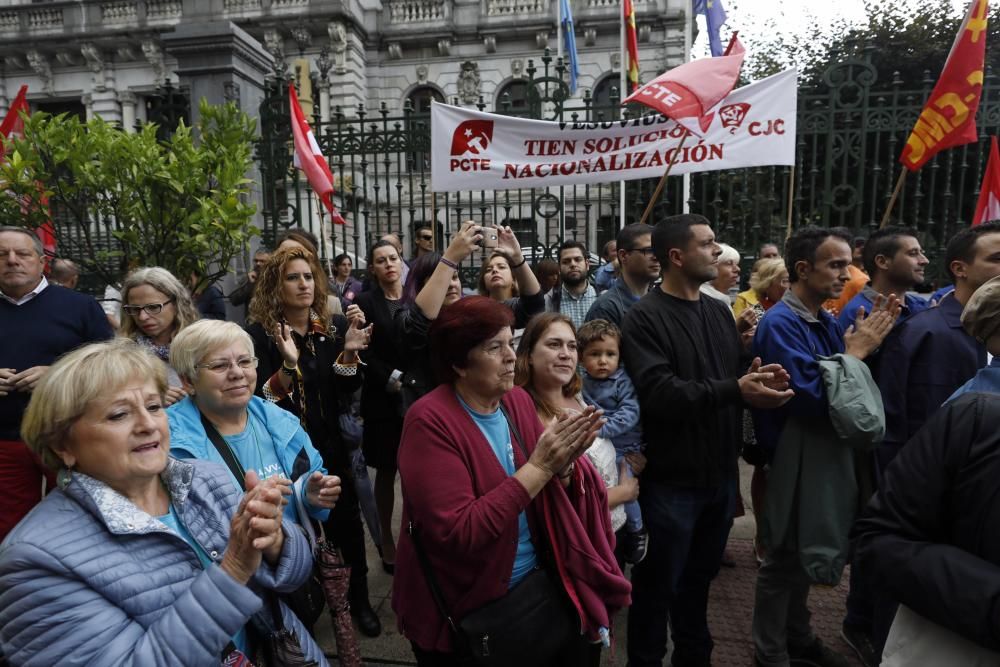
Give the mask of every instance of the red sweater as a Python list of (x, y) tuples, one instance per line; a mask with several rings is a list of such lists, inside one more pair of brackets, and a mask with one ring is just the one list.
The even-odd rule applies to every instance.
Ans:
[[(398, 458), (403, 500), (402, 528), (398, 545), (392, 603), (401, 633), (425, 650), (451, 651), (451, 640), (447, 624), (435, 606), (407, 530), (411, 519), (420, 532), (423, 544), (447, 605), (456, 619), (507, 593), (518, 540), (518, 514), (526, 509), (533, 532), (543, 519), (539, 508), (518, 480), (508, 477), (482, 433), (458, 401), (452, 386), (442, 385), (418, 401), (407, 411)], [(586, 586), (585, 598), (603, 597), (612, 608), (627, 604), (629, 585), (617, 570), (610, 548), (615, 543), (609, 520), (593, 519), (608, 514), (606, 492), (598, 474), (576, 473), (573, 483), (585, 485), (571, 504), (563, 488), (554, 481), (544, 492), (561, 494), (567, 500), (553, 505), (560, 510), (578, 509), (575, 519), (566, 518), (575, 528), (554, 539), (562, 576), (580, 570), (580, 561), (599, 561), (604, 567), (582, 568), (603, 573), (594, 582), (573, 582)], [(531, 453), (543, 429), (529, 394), (516, 387), (502, 399)], [(578, 544), (580, 535), (602, 533), (592, 544)], [(527, 463), (519, 447), (513, 448), (517, 468)], [(591, 465), (583, 457), (577, 467)]]

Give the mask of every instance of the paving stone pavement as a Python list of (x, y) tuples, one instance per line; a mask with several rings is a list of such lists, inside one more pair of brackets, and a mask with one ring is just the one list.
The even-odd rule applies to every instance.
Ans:
[[(711, 589), (709, 607), (709, 622), (715, 643), (712, 663), (717, 667), (748, 667), (752, 665), (751, 624), (755, 577), (757, 568), (752, 549), (752, 538), (755, 528), (751, 509), (747, 507), (747, 515), (737, 518), (730, 536), (728, 550), (736, 564), (734, 568), (723, 568)], [(383, 634), (374, 640), (359, 635), (365, 665), (374, 667), (385, 666), (416, 665), (408, 643), (397, 631), (389, 598), (391, 591), (392, 577), (382, 572), (378, 554), (369, 539), (368, 551), (370, 598), (383, 624)], [(828, 646), (849, 658), (853, 666), (860, 667), (860, 662), (840, 636), (840, 625), (844, 614), (849, 568), (838, 587), (813, 587), (809, 600), (814, 631)], [(611, 649), (603, 652), (602, 667), (617, 667), (626, 665), (625, 644), (626, 613), (622, 612), (615, 618), (615, 633), (620, 638)], [(335, 644), (331, 625), (326, 617), (318, 622), (316, 628), (317, 640), (330, 658), (331, 665), (337, 665)], [(741, 472), (741, 485), (744, 499), (749, 499), (749, 471), (743, 468)], [(395, 514), (398, 532), (399, 488), (397, 484), (397, 509)]]

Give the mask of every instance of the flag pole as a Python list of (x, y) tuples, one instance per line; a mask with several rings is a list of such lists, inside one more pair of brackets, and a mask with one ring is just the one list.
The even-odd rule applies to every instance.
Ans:
[(431, 191), (432, 199), (431, 221), (432, 237), (432, 252), (436, 251), (437, 225), (437, 214), (436, 195), (436, 191)]
[[(620, 76), (619, 89), (620, 99), (624, 99), (628, 94), (626, 86), (626, 73), (627, 61), (625, 41), (625, 29), (624, 0), (621, 3), (620, 30)], [(622, 179), (619, 183), (619, 230), (623, 229), (626, 224), (626, 213), (625, 209), (626, 191), (626, 181)], [(626, 109), (621, 109), (620, 114), (624, 115)]]
[[(691, 58), (691, 51), (693, 47), (693, 32), (691, 16), (685, 16), (684, 43), (684, 62), (690, 62)], [(682, 175), (682, 212), (686, 214), (691, 212), (689, 203), (690, 197), (691, 178), (690, 174), (686, 173)], [(687, 5), (693, 7), (693, 3)]]
[(649, 201), (641, 219), (639, 223), (645, 223), (660, 196), (673, 165), (677, 160), (678, 155), (681, 151), (688, 136), (692, 132), (688, 131), (682, 135), (681, 140), (678, 146), (675, 150), (674, 159), (669, 162), (666, 169)]
[(903, 186), (908, 171), (909, 170), (902, 166), (901, 171), (880, 224), (879, 229), (883, 228), (887, 225), (897, 199)]
[(793, 229), (793, 202), (795, 179), (795, 166), (793, 163), (790, 170), (787, 203), (788, 203), (787, 226), (785, 241), (791, 236)]
[(557, 0), (556, 4), (557, 6), (557, 57), (560, 61), (563, 57), (563, 37), (562, 22), (563, 18), (562, 13), (562, 0)]

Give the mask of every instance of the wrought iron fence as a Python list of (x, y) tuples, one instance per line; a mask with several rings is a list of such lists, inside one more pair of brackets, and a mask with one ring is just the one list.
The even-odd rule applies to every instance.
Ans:
[[(431, 191), (429, 158), (431, 142), (429, 114), (415, 112), (407, 102), (399, 113), (386, 108), (335, 109), (326, 122), (315, 113), (311, 124), (336, 180), (338, 202), (349, 224), (334, 228), (324, 216), (304, 179), (293, 166), (286, 80), (277, 76), (270, 81), (260, 112), (262, 134), (257, 149), (262, 174), (264, 237), (269, 242), (284, 228), (302, 226), (331, 240), (330, 249), (362, 259), (370, 242), (385, 233), (396, 233), (407, 247), (417, 226), (433, 225), (437, 244), (443, 247), (462, 220), (511, 225), (533, 261), (549, 255), (563, 239), (583, 240), (593, 252), (615, 236), (620, 224), (619, 184), (561, 186), (515, 190), (436, 193)], [(751, 255), (762, 242), (781, 242), (790, 228), (806, 225), (844, 226), (864, 235), (877, 227), (900, 169), (898, 156), (934, 83), (929, 74), (913, 89), (896, 75), (884, 85), (867, 58), (837, 63), (826, 72), (820, 89), (800, 90), (797, 129), (797, 167), (767, 167), (692, 174), (687, 206), (713, 221), (718, 237)], [(931, 260), (938, 259), (948, 238), (971, 219), (987, 154), (987, 137), (1000, 129), (1000, 94), (994, 74), (987, 70), (978, 118), (980, 142), (944, 152), (906, 180), (892, 220), (918, 229)], [(610, 105), (599, 106), (588, 92), (579, 106), (569, 104), (562, 64), (547, 54), (526, 68), (527, 104), (514, 109), (510, 99), (501, 99), (495, 112), (554, 120), (600, 120), (640, 111), (632, 109), (619, 111), (617, 91), (612, 91)], [(631, 181), (625, 184), (625, 223), (638, 221), (656, 182)], [(670, 178), (658, 214), (681, 212), (683, 205), (682, 178)]]

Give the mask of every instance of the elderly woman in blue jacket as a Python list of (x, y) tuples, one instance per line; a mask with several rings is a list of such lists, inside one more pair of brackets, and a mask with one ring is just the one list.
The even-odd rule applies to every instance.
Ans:
[[(190, 395), (167, 410), (170, 428), (172, 455), (184, 459), (202, 459), (228, 465), (234, 482), (242, 487), (242, 472), (254, 470), (261, 480), (276, 476), (290, 479), (305, 511), (313, 519), (325, 521), (340, 494), (340, 478), (326, 474), (320, 455), (294, 415), (272, 403), (254, 395), (257, 377), (253, 340), (247, 332), (234, 323), (211, 320), (201, 320), (179, 333), (171, 345), (171, 363)], [(284, 509), (288, 518), (296, 521), (299, 502), (289, 502)], [(236, 467), (227, 462), (228, 451), (234, 456)]]
[[(262, 596), (294, 590), (308, 578), (312, 563), (308, 542), (281, 514), (282, 497), (289, 492), (287, 479), (261, 480), (250, 471), (245, 495), (238, 492), (225, 468), (206, 462), (185, 462), (169, 457), (169, 433), (163, 401), (167, 386), (164, 364), (130, 340), (120, 339), (79, 348), (56, 362), (34, 392), (22, 424), (23, 439), (49, 465), (60, 468), (57, 487), (0, 544), (0, 651), (14, 665), (153, 665), (218, 666), (225, 656), (253, 651), (246, 627), (254, 614), (267, 614)], [(282, 624), (296, 633), (305, 655), (325, 666), (324, 654), (282, 603)]]

